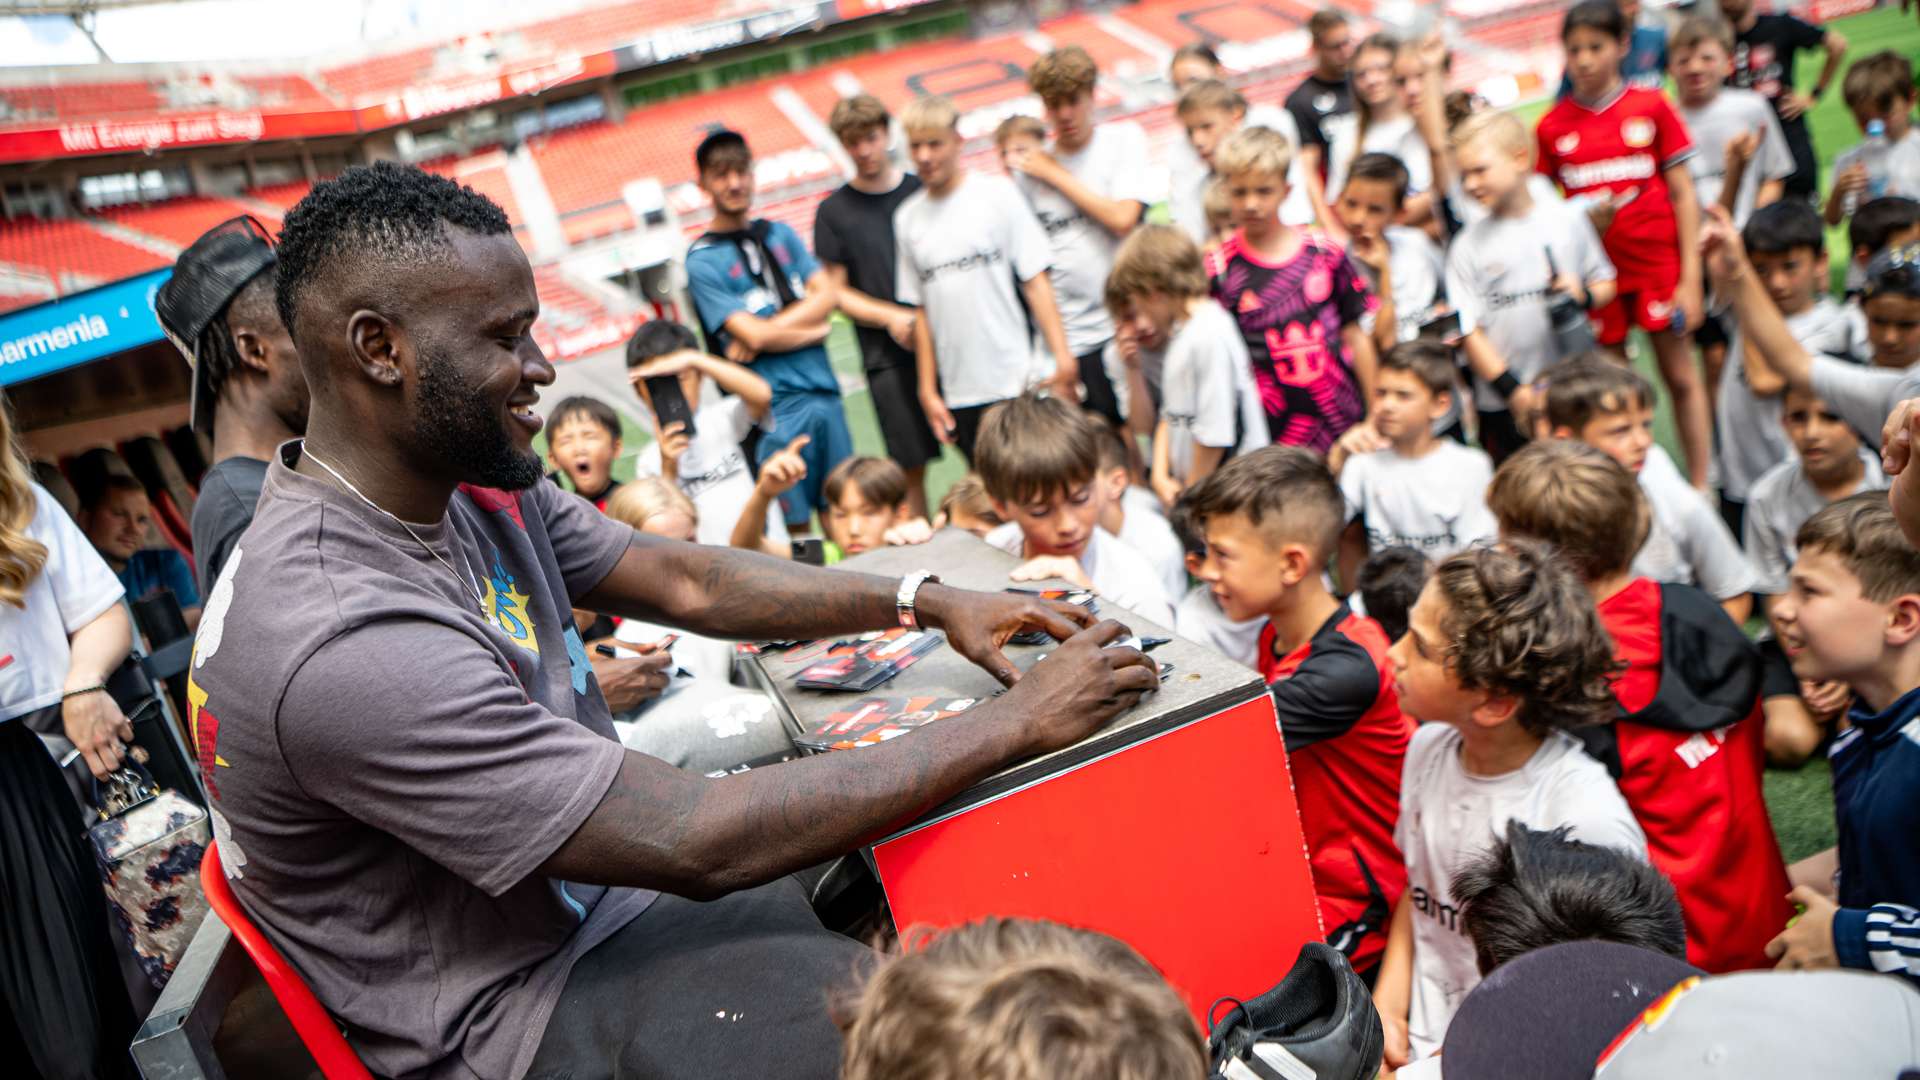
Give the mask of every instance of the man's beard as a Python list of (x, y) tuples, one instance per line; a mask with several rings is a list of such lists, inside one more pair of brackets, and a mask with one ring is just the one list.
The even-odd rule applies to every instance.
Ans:
[(543, 478), (541, 457), (533, 450), (517, 451), (504, 412), (465, 376), (457, 363), (438, 352), (422, 351), (420, 368), (418, 431), (421, 447), (461, 480), (482, 487), (517, 490), (532, 486)]

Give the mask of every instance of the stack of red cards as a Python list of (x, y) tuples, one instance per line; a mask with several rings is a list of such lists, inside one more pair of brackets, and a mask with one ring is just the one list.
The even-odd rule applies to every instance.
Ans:
[(827, 652), (826, 658), (802, 671), (795, 683), (800, 687), (819, 690), (865, 692), (885, 683), (940, 645), (943, 639), (934, 632), (897, 628), (837, 644)]
[(979, 700), (974, 698), (940, 698), (924, 696), (907, 698), (866, 698), (835, 712), (811, 732), (794, 740), (801, 748), (818, 751), (850, 749), (878, 744), (936, 720), (954, 715), (969, 708)]

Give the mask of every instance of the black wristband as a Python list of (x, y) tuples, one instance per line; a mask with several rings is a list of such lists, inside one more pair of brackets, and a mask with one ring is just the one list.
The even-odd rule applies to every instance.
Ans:
[(1490, 381), (1491, 387), (1504, 399), (1510, 399), (1520, 386), (1520, 382), (1509, 369)]

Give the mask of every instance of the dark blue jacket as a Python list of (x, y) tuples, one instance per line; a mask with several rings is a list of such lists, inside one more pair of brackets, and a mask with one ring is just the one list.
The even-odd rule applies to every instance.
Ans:
[(1857, 707), (1848, 714), (1852, 728), (1836, 739), (1830, 752), (1838, 831), (1838, 899), (1841, 907), (1832, 926), (1836, 953), (1843, 966), (1899, 974), (1920, 984), (1920, 688), (1915, 688), (1877, 715)]

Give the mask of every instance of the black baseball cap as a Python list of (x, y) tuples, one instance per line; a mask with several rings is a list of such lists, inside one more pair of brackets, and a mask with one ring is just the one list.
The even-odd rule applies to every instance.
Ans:
[(1591, 1080), (1599, 1056), (1640, 1014), (1680, 982), (1706, 973), (1682, 960), (1654, 951), (1616, 942), (1580, 941), (1541, 947), (1494, 969), (1463, 1001), (1447, 1029), (1440, 1058), (1444, 1080)]
[(710, 157), (717, 151), (737, 147), (746, 152), (747, 144), (745, 137), (738, 132), (728, 128), (722, 127), (711, 130), (701, 141), (695, 151), (695, 160), (698, 171), (705, 173)]
[(158, 289), (153, 306), (164, 333), (186, 359), (193, 373), (190, 400), (190, 422), (195, 429), (205, 432), (211, 430), (214, 404), (207, 369), (198, 362), (197, 352), (206, 329), (229, 305), (240, 290), (262, 273), (271, 270), (276, 260), (270, 235), (257, 219), (243, 215), (220, 223), (202, 235), (177, 258), (172, 275)]

